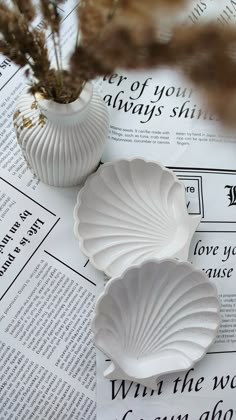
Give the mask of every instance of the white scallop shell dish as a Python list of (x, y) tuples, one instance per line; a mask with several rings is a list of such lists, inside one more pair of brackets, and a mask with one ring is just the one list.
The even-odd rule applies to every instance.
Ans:
[(125, 271), (121, 277), (113, 278), (107, 283), (104, 291), (97, 302), (92, 327), (95, 345), (111, 359), (111, 364), (104, 373), (105, 378), (113, 379), (126, 379), (140, 383), (153, 389), (157, 389), (157, 379), (160, 375), (189, 369), (204, 356), (210, 345), (214, 342), (220, 323), (220, 306), (215, 286), (209, 280), (204, 272), (194, 269), (190, 263), (182, 262), (172, 259), (161, 260), (149, 260), (138, 266), (131, 267)]
[(173, 172), (154, 162), (137, 159), (121, 160), (102, 165), (97, 172), (89, 178), (78, 196), (77, 204), (74, 211), (75, 224), (74, 231), (76, 236), (80, 241), (81, 249), (95, 267), (105, 272), (108, 277), (116, 276), (123, 272), (129, 265), (140, 263), (150, 258), (162, 258), (173, 257), (185, 260), (188, 256), (189, 248), (192, 237), (200, 221), (201, 216), (192, 216), (188, 214), (186, 204), (185, 189), (183, 185), (177, 178)]

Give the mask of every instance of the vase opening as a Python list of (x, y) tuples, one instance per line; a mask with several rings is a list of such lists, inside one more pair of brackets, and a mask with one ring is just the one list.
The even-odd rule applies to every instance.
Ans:
[(47, 118), (51, 120), (55, 120), (59, 121), (63, 119), (63, 124), (67, 119), (69, 120), (73, 119), (76, 114), (76, 119), (82, 121), (86, 117), (89, 106), (92, 98), (93, 92), (93, 85), (87, 82), (81, 93), (79, 97), (74, 101), (70, 103), (65, 104), (56, 102), (52, 100), (48, 100), (41, 97), (40, 95), (36, 96), (37, 101), (39, 107), (41, 111)]

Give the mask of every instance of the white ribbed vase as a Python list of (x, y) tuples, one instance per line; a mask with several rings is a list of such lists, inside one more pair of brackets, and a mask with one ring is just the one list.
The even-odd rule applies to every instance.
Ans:
[(60, 104), (49, 100), (39, 99), (35, 100), (31, 94), (24, 94), (19, 98), (14, 115), (14, 125), (16, 132), (18, 141), (28, 165), (32, 171), (41, 180), (46, 183), (54, 186), (63, 187), (71, 186), (83, 183), (87, 176), (95, 170), (99, 163), (107, 136), (109, 124), (109, 118), (106, 106), (102, 99), (96, 92), (91, 83), (87, 83), (78, 99), (70, 104)]

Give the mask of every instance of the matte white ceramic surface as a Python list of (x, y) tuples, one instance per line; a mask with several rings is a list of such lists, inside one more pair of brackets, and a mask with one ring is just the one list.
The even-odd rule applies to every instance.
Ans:
[(107, 136), (109, 124), (108, 112), (105, 104), (102, 99), (95, 91), (90, 83), (87, 83), (80, 96), (79, 99), (69, 104), (61, 104), (38, 98), (38, 96), (36, 101), (33, 96), (29, 94), (25, 94), (20, 97), (16, 105), (16, 111), (14, 115), (14, 126), (16, 131), (18, 142), (21, 148), (26, 161), (31, 170), (44, 182), (51, 185), (65, 187), (75, 185), (82, 183), (89, 174), (96, 169), (99, 163)]
[(160, 261), (156, 260), (150, 260), (138, 266), (134, 266), (128, 269), (119, 277), (111, 279), (106, 285), (104, 292), (97, 301), (92, 327), (95, 345), (111, 359), (111, 364), (104, 373), (105, 377), (112, 379), (127, 379), (138, 382), (155, 390), (157, 377), (167, 373), (189, 369), (196, 362), (202, 358), (215, 339), (220, 322), (220, 306), (215, 286), (209, 281), (204, 272), (195, 269), (190, 263), (169, 259)]
[(154, 162), (137, 159), (121, 160), (102, 165), (97, 172), (88, 179), (84, 187), (80, 192), (74, 213), (75, 223), (75, 235), (80, 241), (81, 249), (89, 258), (92, 264), (98, 269), (103, 271), (110, 277), (118, 275), (130, 265), (139, 263), (149, 258), (158, 258), (175, 257), (183, 260), (187, 259), (191, 240), (194, 232), (200, 221), (201, 216), (190, 216), (187, 211), (185, 193), (185, 189), (182, 183), (178, 180), (173, 172)]

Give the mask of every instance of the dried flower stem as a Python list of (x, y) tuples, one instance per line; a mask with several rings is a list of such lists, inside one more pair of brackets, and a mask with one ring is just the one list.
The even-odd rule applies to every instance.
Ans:
[(33, 5), (31, 0), (12, 0), (13, 3), (17, 8), (20, 14), (22, 14), (24, 17), (28, 22), (32, 22), (33, 20), (36, 16), (36, 11), (34, 6)]
[(186, 0), (81, 0), (78, 9), (80, 32), (77, 33), (75, 50), (71, 58), (71, 65), (68, 71), (63, 70), (60, 33), (61, 17), (57, 7), (63, 4), (63, 0), (38, 0), (45, 23), (51, 32), (56, 64), (55, 69), (48, 59), (48, 51), (44, 32), (38, 31), (32, 26), (32, 22), (36, 15), (36, 8), (31, 0), (12, 0), (12, 6), (7, 6), (4, 0), (0, 0), (0, 51), (21, 67), (28, 66), (27, 75), (29, 79), (33, 78), (31, 89), (31, 93), (40, 92), (46, 98), (62, 103), (71, 102), (78, 98), (86, 82), (96, 77), (111, 73), (117, 68), (132, 69), (158, 68), (162, 66), (167, 66), (180, 69), (183, 73), (205, 96), (213, 109), (226, 123), (236, 125), (236, 28), (226, 28), (210, 23), (192, 26), (179, 26), (173, 29), (172, 36), (165, 43), (158, 37), (157, 28), (163, 14), (168, 10), (168, 15), (184, 4)]

